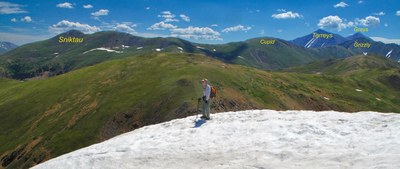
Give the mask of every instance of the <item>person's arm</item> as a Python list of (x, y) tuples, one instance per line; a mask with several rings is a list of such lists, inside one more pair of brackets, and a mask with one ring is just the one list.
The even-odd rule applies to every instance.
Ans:
[(210, 98), (211, 90), (211, 86), (207, 85), (205, 93), (206, 98), (207, 102)]

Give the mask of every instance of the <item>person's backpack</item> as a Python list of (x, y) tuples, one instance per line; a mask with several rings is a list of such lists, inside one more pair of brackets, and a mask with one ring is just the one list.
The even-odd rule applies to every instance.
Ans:
[(211, 86), (211, 89), (210, 98), (212, 98), (216, 97), (217, 92), (215, 87), (213, 86)]

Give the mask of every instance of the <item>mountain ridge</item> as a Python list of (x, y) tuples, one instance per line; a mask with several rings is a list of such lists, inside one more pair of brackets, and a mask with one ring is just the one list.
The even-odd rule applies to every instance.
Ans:
[[(355, 34), (347, 40), (339, 44), (344, 38), (339, 35), (330, 33), (320, 29), (314, 32), (322, 34), (332, 34), (331, 44), (321, 47), (306, 48), (297, 44), (293, 41), (286, 41), (278, 38), (268, 37), (253, 38), (243, 41), (224, 44), (204, 44), (194, 43), (182, 39), (170, 37), (164, 38), (147, 38), (136, 36), (130, 34), (113, 31), (98, 32), (91, 34), (84, 34), (79, 31), (73, 30), (62, 33), (50, 39), (21, 46), (5, 54), (0, 56), (0, 76), (18, 79), (24, 79), (38, 77), (45, 77), (58, 75), (69, 71), (96, 64), (112, 59), (116, 59), (148, 53), (157, 52), (196, 53), (203, 54), (230, 63), (234, 63), (266, 70), (277, 70), (304, 64), (321, 59), (334, 58), (343, 58), (365, 53), (370, 54), (376, 54), (390, 58), (395, 61), (400, 60), (400, 46), (393, 44), (384, 44), (380, 42), (376, 42), (361, 34)], [(62, 43), (58, 42), (60, 36), (76, 36), (82, 38), (82, 43)], [(310, 42), (309, 38), (314, 39), (316, 43), (322, 45), (324, 38), (312, 38), (310, 33), (302, 38)], [(371, 43), (371, 48), (362, 48), (354, 47), (355, 42), (360, 43), (364, 42), (364, 38), (366, 43)]]
[(0, 55), (12, 50), (18, 47), (18, 45), (14, 44), (13, 43), (4, 41), (0, 41)]

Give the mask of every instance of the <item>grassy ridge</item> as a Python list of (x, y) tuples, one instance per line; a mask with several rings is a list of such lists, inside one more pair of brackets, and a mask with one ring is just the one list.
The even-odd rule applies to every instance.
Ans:
[[(235, 42), (224, 44), (200, 44), (194, 43), (177, 38), (147, 38), (139, 37), (124, 33), (113, 31), (97, 32), (93, 34), (84, 34), (75, 30), (71, 30), (47, 40), (27, 44), (0, 56), (0, 77), (10, 77), (16, 79), (24, 79), (42, 76), (53, 76), (57, 75), (88, 66), (94, 65), (105, 61), (154, 52), (157, 48), (163, 52), (178, 52), (203, 54), (223, 61), (229, 63), (234, 63), (266, 70), (275, 70), (303, 64), (326, 58), (341, 58), (351, 56), (357, 53), (340, 46), (332, 46), (332, 47), (309, 49), (301, 47), (281, 39), (272, 38), (266, 37), (250, 39), (242, 42)], [(59, 43), (59, 36), (68, 37), (74, 37), (83, 38), (83, 43)], [(276, 42), (270, 45), (259, 44), (261, 39), (269, 40), (274, 39)], [(118, 51), (120, 53), (92, 50), (100, 47)]]
[[(283, 110), (289, 109), (334, 110), (351, 112), (365, 110), (385, 112), (400, 112), (400, 92), (391, 85), (380, 81), (383, 78), (400, 75), (397, 69), (388, 69), (383, 71), (369, 70), (349, 78), (331, 75), (306, 74), (285, 72), (268, 72), (243, 66), (227, 64), (200, 54), (155, 53), (110, 61), (87, 67), (48, 79), (28, 81), (24, 82), (6, 79), (0, 79), (0, 130), (0, 156), (2, 164), (9, 159), (10, 163), (4, 166), (11, 168), (24, 168), (46, 160), (98, 142), (128, 131), (147, 125), (187, 116), (195, 113), (197, 99), (201, 91), (201, 86), (199, 80), (206, 77), (218, 90), (218, 95), (212, 107), (214, 112), (263, 108)], [(361, 88), (362, 92), (354, 91)], [(10, 158), (14, 152), (15, 158)]]

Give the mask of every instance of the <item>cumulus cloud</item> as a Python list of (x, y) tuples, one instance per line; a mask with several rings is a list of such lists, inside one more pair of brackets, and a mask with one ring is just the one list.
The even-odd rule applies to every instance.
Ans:
[(387, 44), (394, 43), (400, 45), (400, 39), (389, 39), (381, 37), (371, 37), (371, 39), (373, 39), (375, 41), (379, 41)]
[(61, 8), (70, 8), (68, 9), (74, 8), (72, 3), (66, 2), (62, 3), (60, 3), (56, 5), (56, 7)]
[(302, 15), (298, 14), (300, 13), (295, 13), (291, 11), (286, 12), (277, 14), (273, 14), (272, 17), (276, 19), (289, 19), (302, 18)]
[(164, 18), (164, 22), (178, 22), (179, 20), (174, 17), (176, 16), (169, 11), (164, 11), (160, 13), (162, 14), (157, 16), (161, 18)]
[(161, 30), (170, 29), (174, 29), (178, 27), (168, 23), (166, 23), (163, 21), (160, 22), (156, 23), (151, 26), (148, 28), (146, 29), (151, 30)]
[(334, 5), (334, 8), (344, 8), (348, 6), (349, 6), (349, 5), (342, 1), (343, 2), (339, 2), (339, 3)]
[(118, 23), (114, 26), (113, 30), (115, 31), (124, 32), (131, 34), (137, 34), (137, 32), (132, 28), (136, 27), (136, 24), (122, 23)]
[(85, 4), (87, 5), (83, 5), (83, 8), (88, 9), (92, 8), (94, 7), (90, 4)]
[(32, 18), (30, 16), (26, 16), (20, 19), (22, 22), (32, 22)]
[(235, 26), (226, 28), (221, 31), (226, 33), (230, 32), (241, 31), (248, 32), (246, 31), (251, 30), (252, 27), (248, 26), (246, 27), (242, 25), (237, 25)]
[(220, 33), (216, 31), (215, 32), (212, 28), (206, 27), (194, 27), (190, 26), (186, 28), (181, 28), (171, 29), (171, 36), (173, 37), (177, 37), (190, 39), (201, 40), (222, 40), (222, 38), (220, 38)]
[(334, 16), (330, 15), (330, 16), (325, 17), (319, 20), (318, 26), (321, 28), (335, 29), (339, 31), (340, 31), (348, 26), (347, 25), (339, 16)]
[(78, 22), (72, 22), (67, 20), (63, 20), (54, 25), (53, 23), (53, 25), (49, 27), (49, 32), (58, 34), (73, 29), (81, 31), (84, 33), (93, 33), (101, 30), (101, 29), (95, 26), (91, 26), (87, 24), (83, 24)]
[(358, 19), (358, 18), (355, 20), (357, 25), (368, 26), (376, 26), (380, 24), (380, 19), (378, 17), (372, 16), (368, 16), (363, 19)]
[(371, 15), (382, 16), (386, 14), (382, 11), (378, 13), (374, 13)]
[(33, 21), (31, 17), (30, 16), (26, 16), (21, 18), (18, 20), (17, 18), (13, 18), (12, 17), (11, 22), (19, 22), (17, 21), (26, 22), (32, 22)]
[(94, 12), (90, 14), (95, 17), (104, 16), (108, 15), (109, 11), (108, 9), (99, 9), (101, 10)]
[(338, 16), (328, 16), (319, 20), (318, 26), (321, 28), (335, 29), (339, 31), (346, 28), (356, 26), (368, 26), (366, 27), (372, 26), (376, 26), (380, 24), (380, 20), (378, 17), (372, 16), (368, 16), (362, 19), (356, 18), (353, 23), (352, 21), (346, 22), (346, 20), (341, 18)]
[(190, 22), (190, 18), (187, 16), (183, 14), (180, 15), (180, 16), (183, 21)]
[(22, 9), (23, 6), (18, 4), (6, 2), (0, 2), (0, 14), (15, 14), (22, 13), (26, 13), (28, 12)]
[(395, 15), (400, 16), (400, 10), (395, 13), (397, 14)]

